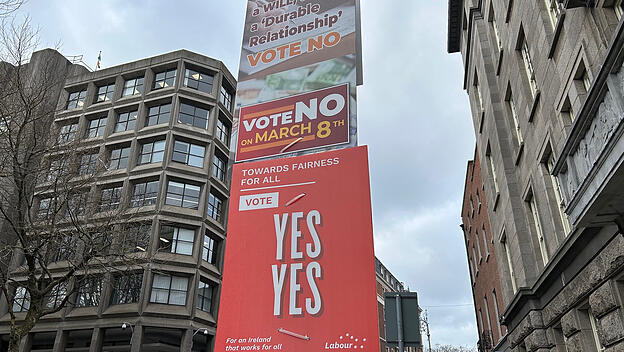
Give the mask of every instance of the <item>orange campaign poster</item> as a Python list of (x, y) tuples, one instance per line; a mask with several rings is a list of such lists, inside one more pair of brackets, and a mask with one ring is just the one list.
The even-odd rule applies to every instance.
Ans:
[(290, 158), (234, 164), (233, 172), (228, 231), (215, 351), (268, 351), (291, 352), (347, 351), (379, 352), (379, 337), (375, 283), (374, 260), (367, 150), (364, 146)]
[(349, 84), (340, 85), (241, 108), (236, 155), (236, 161), (242, 161), (292, 152), (345, 143), (349, 143)]

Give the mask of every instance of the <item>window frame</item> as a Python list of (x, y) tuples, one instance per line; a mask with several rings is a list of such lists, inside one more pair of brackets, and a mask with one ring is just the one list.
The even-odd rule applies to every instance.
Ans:
[(30, 294), (27, 288), (23, 286), (17, 286), (14, 293), (13, 301), (11, 305), (11, 310), (15, 313), (27, 312), (30, 308)]
[[(199, 205), (201, 197), (201, 193), (202, 187), (192, 183), (186, 183), (183, 181), (172, 180), (168, 180), (167, 185), (166, 194), (165, 205), (168, 205), (180, 207), (187, 209), (191, 209), (195, 210), (199, 209)], [(182, 193), (173, 193), (171, 188), (173, 187), (182, 188)], [(195, 190), (197, 193), (197, 197), (193, 196), (190, 192), (194, 192)], [(184, 206), (187, 202), (191, 204), (195, 204), (195, 206)], [(190, 187), (193, 188), (187, 194), (187, 189)], [(179, 204), (178, 206), (177, 198), (173, 196), (179, 197)], [(177, 184), (172, 186), (172, 183)], [(174, 199), (171, 202), (170, 199)]]
[(115, 91), (115, 82), (111, 83), (110, 83), (99, 86), (96, 86), (97, 91), (96, 92), (95, 99), (95, 103), (99, 103), (113, 100)]
[[(112, 133), (117, 133), (134, 130), (136, 128), (136, 124), (138, 117), (138, 108), (137, 110), (133, 110), (121, 112), (117, 112), (117, 119), (115, 125), (114, 132)], [(120, 129), (119, 126), (124, 126), (123, 129)], [(125, 117), (123, 121), (122, 117)]]
[(226, 183), (227, 171), (228, 160), (222, 157), (215, 151), (212, 162), (212, 175), (219, 180), (224, 183)]
[[(145, 76), (135, 76), (137, 77), (126, 79), (124, 80), (124, 84), (122, 92), (122, 97), (132, 96), (136, 95), (140, 95), (143, 93), (143, 89)], [(128, 89), (132, 89), (133, 94), (127, 94)], [(134, 82), (130, 85), (128, 83), (130, 82)], [(139, 85), (139, 81), (140, 79), (140, 83)]]
[(217, 118), (216, 129), (216, 135), (218, 140), (222, 142), (225, 146), (229, 147), (230, 140), (231, 136), (231, 128), (224, 122), (223, 122), (221, 118)]
[[(130, 207), (140, 207), (154, 205), (158, 202), (159, 184), (159, 180), (141, 180), (138, 182), (133, 183), (132, 194), (130, 201)], [(155, 185), (156, 185), (156, 192), (148, 192), (148, 187)], [(137, 193), (137, 187), (143, 186), (143, 193)]]
[[(187, 227), (180, 226), (176, 224), (163, 224), (160, 229), (159, 236), (159, 248), (168, 249), (170, 253), (191, 256), (193, 255), (196, 234), (197, 230)], [(184, 231), (186, 235), (192, 234), (190, 240), (181, 238), (180, 231)]]
[[(145, 124), (145, 127), (161, 125), (167, 123), (171, 120), (172, 106), (171, 101), (166, 103), (150, 106), (148, 106)], [(157, 109), (157, 114), (152, 114), (153, 109)], [(163, 111), (164, 106), (168, 108), (168, 111)], [(152, 123), (154, 117), (155, 119), (155, 123)]]
[[(184, 81), (183, 83), (184, 87), (196, 90), (208, 94), (212, 94), (214, 87), (215, 74), (206, 73), (205, 71), (197, 70), (193, 68), (185, 67)], [(205, 77), (210, 77), (210, 83), (204, 80)], [(205, 89), (200, 89), (200, 87), (206, 87), (209, 86), (210, 88), (209, 90)], [(198, 75), (197, 79), (191, 76), (195, 75), (194, 74)], [(190, 82), (194, 82), (193, 86), (189, 85)]]
[[(109, 162), (108, 171), (123, 169), (128, 168), (131, 149), (131, 146), (125, 146), (121, 145), (111, 149), (110, 154)], [(117, 153), (119, 154), (118, 156), (114, 155)]]
[(100, 211), (109, 211), (113, 210), (118, 209), (121, 204), (123, 193), (123, 184), (121, 185), (115, 185), (111, 187), (104, 187), (101, 189), (99, 207)]
[[(81, 108), (83, 108), (85, 104), (86, 99), (87, 89), (83, 89), (81, 90), (77, 90), (69, 92), (68, 98), (65, 107), (66, 110), (71, 110)], [(75, 94), (75, 98), (73, 97)]]
[(232, 107), (233, 98), (233, 94), (222, 84), (220, 88), (220, 96), (219, 101), (226, 107), (228, 111), (231, 111)]
[(61, 145), (62, 144), (68, 143), (76, 141), (76, 139), (78, 131), (78, 125), (79, 127), (78, 121), (74, 123), (66, 124), (62, 125), (59, 131), (58, 141)]
[[(202, 260), (206, 262), (216, 266), (218, 258), (217, 258), (219, 251), (219, 240), (215, 238), (217, 236), (210, 235), (208, 231), (206, 231), (203, 236), (202, 249)], [(209, 239), (209, 241), (206, 240)]]
[(91, 277), (83, 278), (79, 286), (77, 291), (75, 307), (79, 308), (96, 307), (100, 305), (102, 297), (103, 286), (102, 282), (103, 278), (101, 277), (93, 276)]
[[(197, 292), (196, 308), (207, 313), (212, 314), (213, 309), (214, 297), (216, 285), (209, 280), (201, 277), (198, 283)], [(209, 293), (210, 294), (206, 295), (205, 289), (209, 288)], [(208, 305), (208, 307), (205, 306)]]
[(79, 164), (78, 171), (79, 176), (93, 175), (97, 171), (98, 167), (98, 163), (100, 162), (100, 158), (99, 151), (91, 153), (87, 154), (87, 153), (80, 155), (80, 160)]
[[(199, 168), (203, 168), (205, 159), (206, 151), (206, 147), (202, 145), (197, 144), (178, 139), (174, 139), (174, 144), (172, 157), (172, 161), (190, 166)], [(197, 154), (193, 154), (193, 148), (199, 148), (203, 149), (202, 155)], [(192, 163), (192, 160), (200, 160), (201, 158), (201, 162), (198, 166), (196, 163)], [(177, 146), (184, 147), (185, 144), (185, 151), (179, 150)], [(182, 156), (184, 160), (183, 162), (181, 159), (176, 159), (176, 156)]]
[[(152, 90), (156, 90), (168, 88), (175, 87), (176, 78), (177, 74), (177, 67), (173, 67), (175, 68), (170, 68), (161, 70), (157, 72), (154, 72), (154, 81), (152, 86)], [(162, 78), (158, 77), (163, 74)]]
[[(138, 165), (146, 165), (151, 164), (162, 163), (164, 160), (165, 151), (166, 147), (166, 139), (158, 139), (142, 142), (140, 142)], [(144, 162), (143, 158), (149, 155), (149, 160)], [(150, 148), (146, 153), (145, 149), (149, 144)], [(159, 148), (162, 146), (162, 149), (155, 149), (157, 143)], [(160, 160), (154, 158), (155, 155), (160, 157)]]
[[(114, 283), (110, 301), (110, 305), (134, 304), (139, 302), (141, 297), (141, 292), (143, 280), (143, 272), (133, 272), (114, 275)], [(138, 288), (132, 284), (138, 283)]]
[[(206, 212), (209, 217), (218, 222), (222, 223), (224, 217), (223, 210), (225, 200), (211, 190), (209, 193)], [(211, 202), (211, 198), (215, 200), (215, 203)]]
[[(198, 128), (203, 129), (207, 129), (209, 125), (210, 117), (210, 108), (203, 108), (203, 107), (182, 101), (180, 101), (179, 105), (179, 109), (177, 118), (177, 122), (181, 124)], [(184, 106), (192, 107), (193, 111), (192, 115), (184, 111)], [(197, 114), (198, 110), (206, 110), (206, 117)], [(204, 125), (197, 125), (195, 121), (204, 121)], [(190, 119), (190, 123), (184, 122), (182, 118)]]
[[(87, 139), (101, 137), (105, 136), (108, 117), (104, 115), (103, 116), (87, 119), (88, 123), (87, 129), (85, 137)], [(93, 123), (96, 122), (95, 128)]]
[[(185, 276), (166, 275), (160, 274), (154, 274), (152, 277), (152, 281), (151, 286), (149, 303), (162, 304), (182, 306), (185, 306), (188, 300), (189, 286), (189, 277)], [(172, 291), (179, 293), (184, 292), (184, 304), (171, 303), (171, 296)], [(174, 278), (178, 279), (182, 279), (186, 280), (186, 290), (172, 289), (172, 285)], [(154, 289), (162, 291), (161, 292), (166, 290), (167, 294), (166, 302), (161, 302), (157, 301), (154, 293)], [(168, 277), (168, 288), (154, 286), (157, 277)]]

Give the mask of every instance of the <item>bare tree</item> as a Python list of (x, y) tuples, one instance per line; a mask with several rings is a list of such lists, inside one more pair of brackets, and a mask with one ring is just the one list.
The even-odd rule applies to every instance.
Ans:
[[(87, 305), (99, 299), (102, 284), (114, 274), (126, 275), (150, 263), (140, 237), (142, 232), (131, 211), (123, 207), (121, 188), (98, 190), (98, 181), (108, 166), (99, 155), (80, 143), (75, 128), (52, 129), (58, 97), (49, 93), (60, 90), (64, 82), (64, 67), (56, 67), (53, 61), (41, 63), (47, 67), (38, 67), (36, 76), (26, 63), (37, 44), (37, 33), (27, 17), (23, 22), (4, 19), (0, 34), (0, 122), (0, 286), (10, 314), (9, 351), (18, 351), (20, 342), (42, 317), (55, 313), (66, 307)], [(0, 15), (4, 5), (0, 2)]]
[(443, 345), (437, 344), (436, 345), (432, 347), (431, 352), (476, 352), (476, 350), (477, 349), (463, 346)]

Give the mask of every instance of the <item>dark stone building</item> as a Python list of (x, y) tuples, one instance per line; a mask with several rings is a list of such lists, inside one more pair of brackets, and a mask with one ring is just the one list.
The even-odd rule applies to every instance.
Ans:
[(623, 351), (624, 343), (624, 134), (624, 26), (622, 1), (616, 0), (577, 1), (539, 0), (450, 0), (448, 12), (448, 52), (461, 52), (464, 66), (464, 88), (469, 96), (479, 158), (483, 163), (484, 196), (488, 204), (488, 212), (500, 276), (502, 307), (499, 318), (509, 331), (495, 347), (494, 351)]

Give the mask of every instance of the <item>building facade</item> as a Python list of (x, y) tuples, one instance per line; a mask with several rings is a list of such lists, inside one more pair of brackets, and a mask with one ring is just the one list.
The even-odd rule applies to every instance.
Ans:
[[(117, 66), (68, 77), (58, 99), (58, 105), (51, 131), (58, 134), (61, 141), (76, 143), (77, 169), (72, 171), (82, 176), (101, 163), (107, 169), (97, 177), (97, 181), (85, 186), (85, 197), (104, 211), (114, 208), (132, 213), (131, 222), (112, 242), (118, 241), (123, 250), (138, 257), (150, 258), (149, 265), (133, 266), (131, 272), (119, 277), (109, 272), (92, 281), (81, 283), (72, 304), (56, 313), (43, 317), (22, 343), (21, 351), (210, 351), (216, 327), (230, 185), (227, 173), (232, 116), (236, 82), (222, 62), (185, 50), (181, 50)], [(7, 334), (9, 314), (6, 304), (1, 307), (0, 334)], [(19, 316), (20, 308), (27, 308), (22, 294), (17, 291), (12, 310)], [(41, 195), (35, 211), (37, 215), (48, 213), (49, 202)], [(49, 298), (52, 305), (68, 290), (59, 288)], [(67, 267), (61, 264), (53, 267), (53, 275), (62, 275)], [(15, 269), (21, 264), (16, 258)]]
[[(386, 345), (385, 324), (385, 308), (384, 293), (391, 292), (405, 292), (406, 290), (402, 282), (399, 281), (379, 259), (375, 257), (376, 284), (378, 317), (378, 322), (380, 338), (380, 352), (394, 352), (398, 351), (398, 347), (391, 347)], [(405, 351), (410, 352), (421, 352), (423, 348), (407, 347), (406, 346)]]
[(499, 318), (509, 331), (495, 347), (494, 351), (620, 351), (624, 349), (623, 271), (624, 267), (624, 193), (624, 137), (624, 90), (622, 85), (624, 52), (623, 6), (620, 0), (575, 1), (539, 0), (450, 0), (448, 12), (448, 52), (461, 52), (464, 66), (464, 88), (469, 96), (479, 158), (486, 166), (482, 171), (488, 212), (500, 276), (502, 307)]
[(477, 349), (481, 352), (492, 351), (493, 347), (498, 344), (506, 333), (506, 328), (501, 325), (499, 317), (502, 310), (500, 295), (502, 291), (495, 248), (489, 220), (487, 200), (484, 195), (485, 186), (482, 179), (480, 163), (477, 150), (475, 150), (474, 159), (468, 162), (464, 189), (463, 204), (461, 215), (462, 219), (461, 227), (463, 231), (467, 257), (470, 270), (472, 289), (479, 340)]

